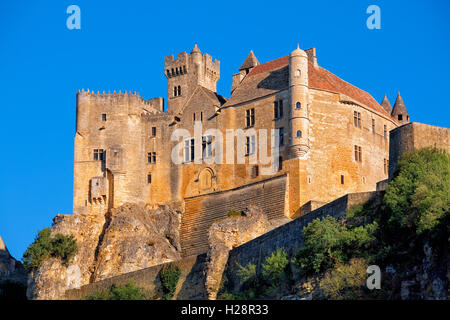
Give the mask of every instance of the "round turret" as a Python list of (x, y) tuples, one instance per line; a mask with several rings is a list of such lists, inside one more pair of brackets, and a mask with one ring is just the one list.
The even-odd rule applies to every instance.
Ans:
[(291, 109), (290, 126), (290, 146), (292, 156), (296, 158), (302, 157), (309, 152), (309, 99), (308, 76), (308, 57), (306, 53), (298, 47), (290, 53), (289, 60), (289, 88), (291, 101), (290, 105)]

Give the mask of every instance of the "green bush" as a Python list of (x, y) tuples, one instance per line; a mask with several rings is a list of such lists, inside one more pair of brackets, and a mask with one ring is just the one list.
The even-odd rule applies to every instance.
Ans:
[(254, 264), (248, 264), (246, 268), (242, 266), (238, 263), (236, 263), (239, 269), (237, 272), (238, 277), (241, 278), (241, 283), (247, 283), (251, 282), (255, 280), (257, 276), (256, 271), (256, 265)]
[(163, 299), (169, 300), (173, 298), (181, 273), (180, 269), (177, 265), (173, 264), (169, 264), (171, 265), (164, 265), (160, 272), (160, 277), (163, 290)]
[(279, 284), (286, 276), (286, 268), (289, 263), (286, 252), (282, 248), (278, 248), (278, 249), (265, 259), (265, 261), (262, 265), (262, 275), (264, 279), (274, 285)]
[(419, 235), (426, 233), (433, 237), (445, 237), (448, 241), (448, 223), (441, 222), (449, 222), (450, 202), (450, 156), (446, 152), (435, 149), (426, 148), (405, 154), (400, 157), (394, 178), (388, 185), (384, 199), (385, 203), (390, 210), (390, 215), (388, 222), (395, 227), (410, 229)]
[(338, 300), (349, 300), (359, 298), (362, 296), (361, 291), (365, 290), (367, 276), (366, 272), (368, 264), (364, 259), (351, 259), (348, 265), (339, 265), (327, 272), (324, 277), (320, 281), (320, 287), (327, 299)]
[(89, 295), (84, 298), (86, 300), (144, 300), (147, 298), (147, 294), (145, 292), (144, 288), (137, 286), (132, 280), (126, 285), (122, 286), (118, 286), (113, 284), (108, 290), (100, 291), (93, 294)]
[(338, 264), (347, 263), (352, 256), (367, 256), (369, 253), (368, 249), (375, 239), (375, 233), (378, 227), (378, 223), (374, 222), (363, 226), (354, 227), (345, 225), (333, 217), (327, 216), (321, 220), (315, 219), (303, 229), (304, 247), (297, 252), (293, 261), (297, 267), (301, 268), (302, 272), (307, 275), (324, 271)]
[(49, 258), (59, 258), (64, 264), (68, 264), (75, 255), (77, 251), (77, 245), (73, 235), (67, 236), (59, 233), (52, 237), (50, 228), (44, 228), (43, 230), (39, 231), (37, 236), (34, 241), (27, 249), (23, 257), (24, 267), (29, 271), (39, 268), (43, 261)]

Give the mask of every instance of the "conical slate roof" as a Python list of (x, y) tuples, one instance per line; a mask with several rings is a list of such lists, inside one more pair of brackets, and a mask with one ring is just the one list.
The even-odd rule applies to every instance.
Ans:
[(391, 116), (392, 115), (395, 119), (398, 119), (398, 115), (401, 114), (403, 119), (403, 121), (408, 121), (409, 117), (409, 115), (406, 108), (401, 96), (399, 92), (394, 105)]
[(384, 97), (384, 98), (381, 103), (381, 105), (386, 111), (387, 112), (390, 114), (392, 113), (392, 107), (388, 99), (386, 93)]
[(250, 51), (249, 55), (247, 57), (239, 69), (240, 70), (249, 69), (259, 65), (259, 63), (256, 57), (253, 52), (254, 51)]

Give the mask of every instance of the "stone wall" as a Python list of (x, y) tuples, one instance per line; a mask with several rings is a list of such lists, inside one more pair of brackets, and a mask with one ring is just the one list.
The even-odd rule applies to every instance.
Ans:
[[(78, 300), (82, 299), (86, 296), (96, 292), (109, 289), (113, 284), (118, 285), (127, 285), (131, 280), (135, 282), (137, 286), (143, 287), (151, 294), (155, 295), (162, 292), (161, 285), (159, 277), (159, 273), (162, 267), (171, 263), (167, 263), (124, 274), (83, 286), (78, 289), (66, 290), (66, 299), (71, 300)], [(174, 299), (194, 300), (206, 299), (206, 294), (203, 275), (205, 266), (206, 254), (185, 258), (175, 262), (176, 265), (180, 267), (181, 274), (175, 294)]]
[(232, 292), (238, 290), (240, 285), (240, 280), (237, 274), (238, 269), (237, 262), (242, 266), (246, 266), (251, 263), (256, 265), (260, 271), (261, 265), (268, 256), (278, 248), (282, 248), (287, 252), (288, 257), (292, 257), (298, 249), (303, 246), (302, 230), (306, 226), (313, 220), (317, 218), (322, 218), (329, 215), (337, 218), (345, 215), (347, 209), (355, 205), (364, 203), (370, 199), (375, 199), (379, 192), (364, 192), (362, 193), (355, 193), (346, 195), (319, 208), (293, 221), (283, 225), (230, 251), (228, 261), (223, 276), (227, 281), (226, 287)]
[(403, 153), (412, 151), (419, 148), (432, 147), (445, 150), (450, 153), (449, 133), (450, 129), (414, 122), (403, 125), (395, 129), (390, 132), (389, 168), (389, 179), (392, 179), (394, 173), (397, 166), (398, 159)]
[(196, 255), (208, 251), (208, 236), (207, 231), (213, 222), (226, 217), (230, 210), (245, 210), (249, 204), (257, 204), (267, 216), (270, 220), (284, 217), (286, 182), (286, 175), (282, 175), (243, 187), (228, 191), (212, 193), (207, 195), (189, 198), (185, 199), (185, 213), (183, 214), (180, 234), (181, 238), (182, 255), (187, 256)]

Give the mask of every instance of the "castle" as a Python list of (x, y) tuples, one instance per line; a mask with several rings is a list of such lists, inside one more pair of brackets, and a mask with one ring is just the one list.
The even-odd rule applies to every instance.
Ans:
[[(253, 52), (248, 55), (233, 78), (231, 94), (228, 99), (216, 93), (216, 84), (220, 77), (220, 62), (195, 46), (189, 55), (185, 52), (165, 57), (164, 71), (168, 82), (167, 110), (164, 112), (164, 99), (160, 97), (147, 100), (132, 92), (97, 93), (82, 90), (77, 93), (77, 120), (75, 137), (73, 210), (75, 214), (96, 213), (102, 214), (127, 202), (153, 205), (166, 204), (179, 207), (183, 211), (181, 233), (183, 254), (187, 256), (205, 252), (206, 228), (216, 219), (227, 215), (228, 210), (241, 210), (250, 201), (260, 204), (272, 219), (295, 218), (348, 193), (372, 191), (376, 189), (377, 183), (388, 178), (389, 168), (389, 132), (411, 120), (399, 93), (393, 108), (385, 95), (381, 105), (368, 93), (352, 85), (319, 66), (315, 47), (307, 50), (296, 49), (286, 56), (260, 64)], [(235, 134), (230, 145), (222, 146), (232, 150), (223, 162), (207, 161), (215, 157), (220, 136), (208, 132), (226, 133), (232, 129)], [(268, 158), (274, 161), (263, 163), (259, 146), (260, 141), (268, 141)], [(173, 162), (173, 150), (179, 150), (181, 163)], [(276, 133), (275, 138), (261, 135), (264, 130)], [(200, 138), (194, 138), (196, 127), (201, 124)], [(237, 142), (239, 133), (243, 135), (243, 143)], [(174, 135), (182, 129), (184, 136)], [(239, 161), (239, 155), (243, 155), (243, 161)]]

